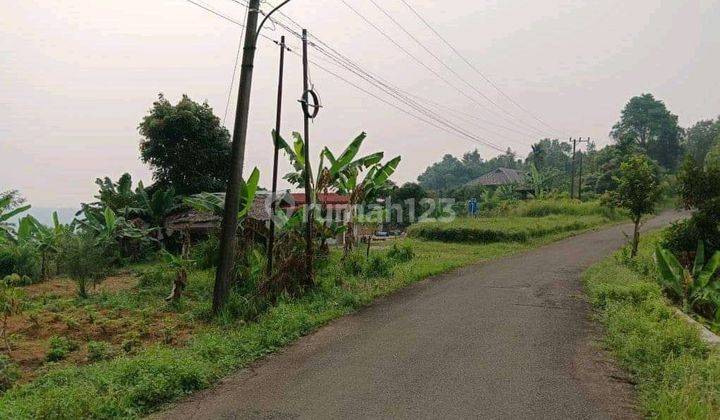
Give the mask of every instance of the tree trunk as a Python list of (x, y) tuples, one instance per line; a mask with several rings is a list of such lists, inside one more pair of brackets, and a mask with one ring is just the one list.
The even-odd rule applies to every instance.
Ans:
[(640, 219), (639, 217), (634, 220), (634, 230), (632, 244), (632, 249), (631, 256), (632, 258), (636, 257), (638, 251), (638, 247), (640, 238), (640, 230), (639, 232), (640, 224)]

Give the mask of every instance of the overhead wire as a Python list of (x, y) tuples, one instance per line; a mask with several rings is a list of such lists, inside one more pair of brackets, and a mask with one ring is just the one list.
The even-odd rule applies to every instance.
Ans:
[[(400, 44), (391, 36), (384, 31), (382, 29), (345, 0), (338, 0), (342, 3), (361, 19), (384, 37), (415, 62), (431, 73), (437, 78), (447, 85), (452, 88), (472, 102), (490, 112), (494, 113), (497, 117), (502, 118), (494, 109), (479, 101), (457, 86), (413, 54)], [(508, 122), (517, 127), (524, 130), (529, 129), (537, 134), (543, 135), (542, 131), (533, 128), (529, 128), (517, 123), (513, 120), (508, 120)]]
[(451, 43), (438, 31), (410, 4), (405, 0), (400, 0), (407, 8), (455, 54), (463, 61), (483, 79), (507, 100), (521, 110), (529, 115), (537, 121), (545, 126), (558, 133), (562, 133), (561, 130), (558, 130), (544, 121), (512, 98), (512, 97), (505, 92), (481, 71), (468, 59)]
[(384, 8), (374, 0), (369, 0), (372, 4), (388, 18), (395, 25), (432, 57), (436, 61), (455, 76), (455, 77), (466, 85), (491, 104), (496, 107), (505, 114), (512, 118), (516, 118), (524, 125), (531, 129), (536, 130), (538, 129), (527, 124), (511, 113), (495, 101), (480, 90), (461, 75), (443, 60), (415, 36), (402, 25)]
[[(403, 103), (418, 112), (425, 115), (425, 117), (417, 115), (365, 89), (321, 65), (313, 60), (310, 60), (313, 65), (327, 73), (353, 87), (378, 100), (414, 118), (434, 127), (454, 135), (458, 135), (466, 139), (504, 153), (506, 150), (487, 139), (480, 136), (474, 135), (439, 117), (416, 105), (418, 103), (403, 101)], [(186, 1), (238, 26), (245, 27), (245, 24), (238, 21), (194, 0), (186, 0)], [(270, 37), (260, 34), (262, 38), (277, 44), (278, 42)], [(298, 55), (298, 53), (292, 49), (287, 49), (293, 54)], [(400, 100), (397, 96), (396, 99)]]

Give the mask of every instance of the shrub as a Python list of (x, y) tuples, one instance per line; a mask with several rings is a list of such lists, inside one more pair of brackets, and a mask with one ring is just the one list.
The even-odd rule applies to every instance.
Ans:
[(95, 341), (91, 341), (87, 343), (88, 355), (88, 360), (92, 362), (111, 359), (114, 355), (114, 351), (110, 343), (104, 342)]
[(354, 276), (358, 276), (362, 274), (364, 270), (365, 260), (365, 256), (360, 252), (351, 252), (345, 256), (345, 258), (341, 261), (341, 265), (343, 270), (346, 274)]
[(390, 260), (385, 256), (381, 254), (371, 254), (367, 260), (364, 266), (363, 273), (366, 277), (374, 278), (375, 277), (388, 277), (392, 275), (392, 266)]
[(3, 282), (8, 286), (25, 286), (29, 285), (33, 283), (32, 279), (27, 276), (21, 276), (16, 273), (8, 275), (3, 278)]
[(28, 277), (32, 282), (36, 281), (40, 278), (41, 264), (41, 260), (40, 255), (35, 248), (27, 244), (7, 244), (0, 246), (0, 277), (4, 277), (13, 274), (17, 274), (21, 277)]
[(198, 268), (203, 269), (209, 269), (217, 266), (219, 254), (219, 238), (215, 235), (210, 235), (207, 239), (193, 246), (190, 259), (194, 260)]
[(46, 357), (48, 361), (58, 361), (62, 360), (66, 358), (68, 354), (78, 349), (78, 344), (70, 339), (65, 337), (54, 336), (49, 339), (49, 349)]
[(0, 392), (4, 392), (11, 388), (14, 383), (20, 378), (20, 370), (18, 366), (8, 356), (4, 354), (0, 354)]
[(388, 257), (397, 261), (398, 262), (406, 262), (412, 260), (415, 256), (412, 246), (408, 243), (405, 243), (401, 245), (393, 244), (393, 245), (388, 252)]
[(165, 265), (154, 265), (150, 267), (142, 270), (138, 274), (138, 285), (143, 288), (148, 287), (161, 286), (167, 286), (171, 285), (175, 277), (175, 273), (171, 270), (168, 270)]
[(78, 287), (78, 295), (82, 298), (87, 297), (87, 287), (89, 283), (95, 284), (103, 279), (106, 275), (109, 269), (108, 262), (104, 255), (104, 251), (103, 247), (98, 245), (96, 238), (92, 235), (88, 233), (83, 233), (78, 235), (70, 235), (63, 242), (59, 258), (62, 265), (68, 276), (76, 282)]

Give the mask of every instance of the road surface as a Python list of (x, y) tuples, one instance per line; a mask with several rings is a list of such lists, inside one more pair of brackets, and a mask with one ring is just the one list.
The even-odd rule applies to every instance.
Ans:
[[(582, 295), (580, 273), (622, 245), (631, 227), (622, 225), (569, 238), (528, 252), (472, 266), (417, 283), (350, 316), (338, 320), (280, 352), (224, 380), (218, 386), (196, 394), (159, 416), (170, 419), (204, 419), (443, 418), (578, 418), (589, 419), (638, 417), (633, 408), (633, 389), (597, 345), (598, 327), (591, 319), (590, 310)], [(645, 228), (660, 226), (679, 216), (669, 211), (650, 221)]]

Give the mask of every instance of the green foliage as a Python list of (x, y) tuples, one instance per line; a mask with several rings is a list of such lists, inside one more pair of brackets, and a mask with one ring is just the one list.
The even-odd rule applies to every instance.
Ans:
[(4, 277), (13, 274), (28, 278), (35, 282), (41, 277), (41, 256), (37, 249), (30, 243), (20, 243), (12, 244), (8, 243), (6, 244), (0, 244), (0, 277)]
[(650, 94), (644, 94), (632, 98), (622, 111), (620, 120), (613, 128), (611, 135), (618, 141), (631, 141), (652, 159), (658, 162), (666, 169), (675, 169), (682, 155), (682, 149), (680, 142), (682, 131), (678, 124), (678, 117), (670, 112), (662, 101), (656, 99)]
[(345, 256), (341, 262), (342, 268), (345, 273), (349, 275), (356, 276), (360, 276), (364, 270), (366, 257), (362, 252), (357, 251), (349, 253)]
[(525, 242), (531, 239), (568, 231), (580, 230), (599, 225), (606, 221), (605, 217), (597, 216), (566, 216), (555, 215), (551, 216), (534, 218), (526, 217), (486, 218), (458, 218), (449, 223), (433, 222), (419, 223), (412, 226), (408, 229), (408, 234), (413, 237), (436, 241), (467, 243), (518, 242)]
[(652, 213), (661, 193), (659, 186), (659, 179), (656, 169), (648, 158), (643, 155), (637, 154), (632, 156), (620, 166), (620, 175), (618, 181), (618, 188), (612, 195), (612, 203), (629, 211), (633, 220), (638, 221), (642, 216)]
[(194, 245), (191, 250), (191, 258), (196, 261), (197, 267), (200, 269), (209, 269), (217, 266), (219, 255), (219, 237), (211, 234), (208, 238)]
[(686, 130), (684, 145), (688, 152), (693, 158), (698, 165), (702, 166), (706, 164), (711, 164), (710, 160), (706, 161), (706, 157), (710, 157), (709, 152), (714, 149), (720, 152), (720, 117), (716, 120), (703, 120), (696, 123)]
[(11, 388), (16, 381), (20, 379), (20, 370), (17, 364), (14, 363), (10, 358), (10, 357), (4, 354), (0, 354), (0, 392), (4, 392)]
[(720, 250), (705, 262), (705, 248), (702, 242), (699, 242), (692, 268), (685, 268), (671, 252), (658, 246), (655, 251), (655, 261), (658, 267), (659, 279), (664, 289), (674, 298), (680, 300), (685, 311), (694, 311), (716, 322), (720, 322), (720, 285), (716, 275), (720, 267)]
[[(647, 418), (717, 418), (720, 414), (720, 397), (717, 379), (720, 375), (720, 355), (716, 349), (711, 350), (700, 338), (696, 328), (677, 316), (667, 304), (653, 276), (646, 276), (625, 265), (617, 258), (608, 258), (590, 269), (582, 275), (586, 290), (592, 302), (600, 311), (600, 318), (606, 328), (605, 344), (610, 348), (622, 366), (631, 373), (633, 382), (637, 383), (640, 406)], [(653, 235), (642, 242), (638, 259), (650, 259), (657, 235)]]
[[(720, 134), (716, 139), (715, 144), (709, 151), (706, 157), (705, 164), (708, 169), (720, 170)], [(717, 124), (720, 125), (720, 123)]]
[(9, 221), (12, 218), (30, 209), (30, 205), (19, 206), (23, 200), (18, 198), (17, 191), (11, 191), (0, 194), (0, 244), (4, 242), (12, 241), (15, 232), (13, 226)]
[(71, 352), (76, 351), (79, 347), (77, 343), (73, 341), (66, 337), (54, 336), (49, 339), (49, 349), (47, 354), (46, 359), (51, 362), (60, 361), (66, 358)]
[(710, 253), (720, 250), (720, 167), (716, 168), (711, 167), (703, 168), (692, 159), (688, 158), (684, 163), (683, 167), (678, 177), (681, 202), (686, 209), (693, 209), (693, 213), (689, 221), (678, 225), (668, 233), (667, 241), (669, 246), (675, 253), (692, 252), (698, 240), (704, 241)]
[(88, 297), (87, 290), (87, 286), (91, 283), (95, 284), (103, 279), (107, 275), (109, 267), (107, 259), (104, 254), (104, 249), (98, 246), (98, 239), (87, 232), (67, 237), (62, 244), (59, 260), (64, 272), (77, 283), (79, 297), (84, 298)]
[(175, 276), (174, 272), (170, 271), (163, 265), (153, 265), (139, 271), (137, 276), (138, 278), (138, 287), (145, 288), (159, 286), (161, 285), (166, 286), (173, 283), (172, 282)]
[(219, 119), (207, 103), (199, 104), (184, 95), (176, 105), (172, 105), (161, 93), (158, 99), (139, 125), (139, 130), (143, 138), (140, 144), (141, 159), (152, 167), (154, 179), (161, 188), (174, 187), (179, 194), (188, 195), (205, 191), (212, 192), (224, 191), (230, 172), (230, 159), (231, 151), (230, 134), (221, 124)]
[(381, 277), (390, 277), (392, 274), (392, 263), (388, 257), (379, 253), (371, 253), (364, 266), (363, 273), (366, 277), (372, 278)]
[(98, 341), (90, 341), (87, 343), (88, 357), (87, 355), (89, 361), (94, 362), (111, 359), (115, 356), (115, 352), (111, 344), (106, 342)]
[(410, 243), (404, 243), (398, 246), (398, 243), (393, 243), (392, 247), (389, 249), (387, 254), (389, 258), (401, 263), (410, 261), (415, 257), (415, 253)]
[(445, 191), (450, 189), (457, 188), (473, 180), (486, 173), (501, 167), (516, 169), (521, 169), (522, 163), (517, 157), (515, 153), (508, 149), (506, 153), (486, 161), (482, 159), (477, 150), (465, 154), (459, 159), (449, 154), (444, 155), (441, 161), (433, 164), (424, 171), (418, 178), (418, 182), (423, 188), (436, 191)]

